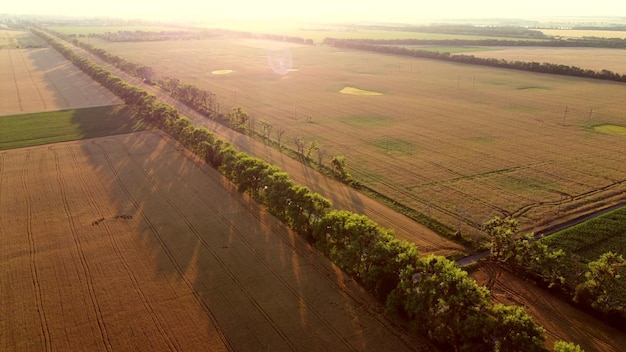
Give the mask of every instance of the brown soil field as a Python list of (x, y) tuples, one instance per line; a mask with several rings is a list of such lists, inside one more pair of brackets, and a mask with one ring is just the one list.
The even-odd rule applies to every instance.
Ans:
[(408, 335), (381, 315), (379, 306), (363, 291), (303, 240), (249, 199), (242, 196), (214, 170), (199, 162), (167, 137), (157, 132), (140, 133), (4, 151), (0, 153), (0, 287), (0, 350), (93, 351), (208, 351), (396, 351), (431, 350), (428, 345)]
[(37, 49), (0, 49), (0, 115), (8, 115), (66, 109), (120, 104), (122, 101), (70, 63), (55, 50), (48, 48), (41, 48)]
[(508, 305), (519, 305), (524, 307), (534, 320), (545, 328), (547, 333), (547, 345), (550, 349), (554, 343), (560, 340), (572, 342), (579, 345), (587, 352), (596, 351), (607, 351), (622, 352), (626, 343), (626, 333), (609, 326), (601, 320), (587, 314), (567, 303), (560, 300), (547, 291), (536, 286), (491, 263), (485, 262), (475, 271), (471, 275), (479, 284), (487, 286), (491, 291), (494, 301)]
[(546, 62), (579, 67), (585, 69), (597, 70), (599, 71), (604, 69), (621, 74), (626, 74), (626, 50), (620, 49), (586, 48), (557, 48), (535, 47), (499, 47), (489, 51), (465, 52), (462, 54), (473, 55), (477, 57), (503, 59), (509, 61)]
[[(285, 130), (283, 143), (295, 151), (295, 137), (302, 137), (307, 144), (317, 140), (327, 165), (333, 155), (346, 155), (350, 174), (371, 188), (448, 225), (452, 230), (479, 237), (481, 224), (495, 216), (512, 216), (518, 218), (524, 231), (541, 231), (557, 222), (625, 200), (626, 180), (620, 166), (626, 161), (622, 148), (624, 137), (599, 133), (592, 128), (597, 124), (626, 125), (623, 98), (626, 86), (620, 83), (376, 54), (319, 46), (309, 46), (246, 40), (207, 40), (152, 43), (109, 43), (98, 41), (91, 43), (124, 57), (154, 67), (157, 74), (174, 77), (216, 93), (223, 113), (233, 106), (242, 106), (257, 124), (262, 119)], [(294, 71), (281, 75), (274, 73), (268, 63), (268, 55), (287, 51), (292, 58)], [(382, 93), (378, 96), (347, 95), (339, 93), (345, 86)], [(212, 75), (217, 68), (234, 70), (230, 75)]]

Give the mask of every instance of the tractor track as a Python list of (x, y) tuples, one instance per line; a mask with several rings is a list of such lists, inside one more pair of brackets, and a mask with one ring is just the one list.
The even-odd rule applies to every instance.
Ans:
[[(121, 251), (110, 226), (107, 222), (102, 223), (112, 248), (123, 266), (127, 275), (135, 291), (139, 297), (145, 310), (147, 311), (152, 321), (159, 332), (164, 339), (171, 351), (181, 351), (182, 349), (177, 341), (168, 334), (164, 325), (156, 312), (155, 308), (151, 304), (145, 293), (142, 289), (137, 278), (133, 273), (132, 269)], [(83, 170), (71, 145), (67, 145), (67, 149), (72, 159), (73, 167), (77, 172), (80, 184), (89, 203), (96, 211), (98, 215), (103, 217), (104, 213), (96, 199), (94, 192), (85, 180), (85, 176)]]
[(110, 157), (104, 147), (95, 141), (91, 142), (100, 148), (103, 156), (106, 159), (107, 165), (119, 187), (131, 203), (144, 222), (147, 224), (153, 236), (159, 243), (163, 251), (176, 271), (178, 275), (185, 284), (194, 297), (199, 306), (201, 306), (215, 327), (219, 335), (221, 340), (230, 351), (236, 351), (232, 343), (219, 326), (216, 318), (211, 310), (195, 288), (192, 282), (187, 278), (175, 257), (159, 233), (156, 227), (144, 211), (141, 206), (133, 196), (122, 180)]
[(28, 187), (28, 163), (31, 157), (31, 151), (29, 148), (26, 154), (21, 176), (22, 186), (24, 194), (26, 206), (26, 229), (29, 246), (29, 260), (32, 284), (35, 298), (35, 304), (39, 318), (39, 325), (45, 351), (48, 352), (53, 350), (51, 335), (47, 318), (43, 303), (43, 297), (39, 274), (36, 263), (36, 250), (32, 225), (32, 205), (30, 197), (30, 193)]
[(83, 245), (76, 229), (76, 225), (69, 206), (66, 183), (62, 175), (57, 152), (50, 145), (48, 149), (53, 155), (56, 173), (56, 180), (59, 188), (64, 211), (66, 215), (72, 237), (81, 265), (83, 274), (83, 279), (86, 283), (93, 312), (96, 317), (98, 327), (103, 344), (108, 352), (113, 350), (107, 330), (100, 303), (97, 296), (92, 273), (83, 249)]
[[(295, 344), (272, 317), (263, 307), (254, 296), (246, 287), (237, 276), (211, 246), (200, 232), (192, 223), (189, 219), (169, 198), (158, 185), (152, 176), (148, 174), (127, 149), (122, 145), (119, 146), (125, 152), (127, 156), (133, 163), (136, 169), (140, 170), (143, 175), (150, 183), (160, 196), (185, 223), (188, 229), (193, 233), (195, 237), (211, 255), (220, 266), (221, 268), (237, 286), (255, 308), (264, 318), (271, 327), (292, 351), (298, 351)], [(238, 231), (224, 216), (220, 214), (220, 219), (224, 224), (237, 233), (240, 238), (243, 237)], [(265, 261), (264, 263), (266, 267), (275, 277), (280, 277)]]

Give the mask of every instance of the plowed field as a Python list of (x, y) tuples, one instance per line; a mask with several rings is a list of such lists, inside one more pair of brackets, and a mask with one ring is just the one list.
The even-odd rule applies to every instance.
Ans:
[(0, 153), (0, 303), (0, 350), (93, 351), (225, 351), (333, 351), (430, 350), (421, 343), (399, 331), (383, 318), (369, 296), (300, 238), (251, 201), (241, 195), (215, 171), (197, 162), (175, 143), (155, 131), (4, 151)]

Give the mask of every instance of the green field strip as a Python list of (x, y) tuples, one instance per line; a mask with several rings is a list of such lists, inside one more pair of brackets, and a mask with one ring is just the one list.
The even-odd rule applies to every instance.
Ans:
[(67, 141), (93, 138), (111, 135), (130, 133), (146, 129), (142, 124), (132, 119), (132, 113), (126, 108), (120, 105), (58, 111), (6, 116), (0, 116), (0, 150), (11, 149)]

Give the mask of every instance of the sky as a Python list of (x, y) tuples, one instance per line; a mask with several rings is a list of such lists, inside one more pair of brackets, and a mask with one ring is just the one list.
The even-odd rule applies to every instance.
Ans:
[(225, 18), (250, 18), (267, 19), (289, 17), (324, 19), (340, 19), (355, 20), (360, 19), (429, 18), (518, 18), (603, 16), (626, 17), (626, 2), (613, 0), (571, 0), (527, 0), (515, 1), (493, 0), (381, 0), (315, 0), (311, 1), (267, 0), (116, 0), (95, 1), (80, 0), (1, 0), (0, 5), (0, 13), (67, 15), (72, 16), (103, 16), (129, 18), (170, 19)]

